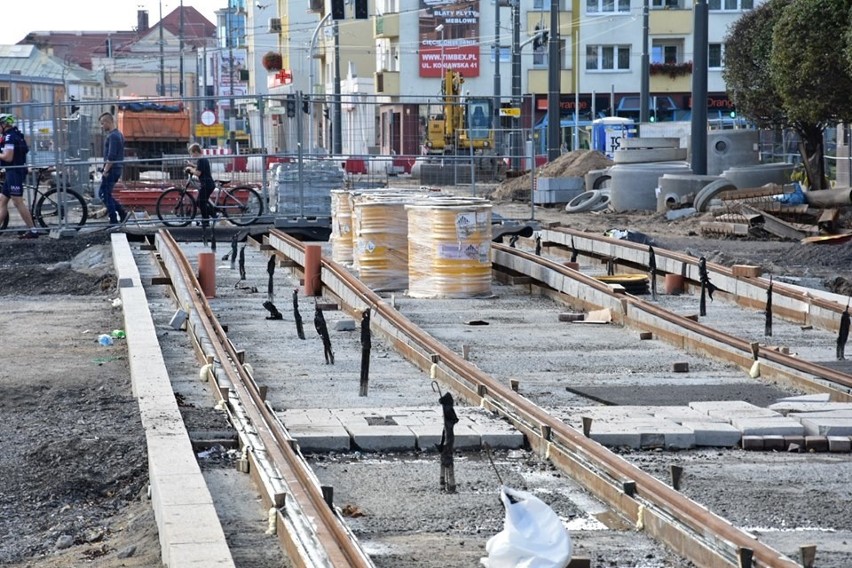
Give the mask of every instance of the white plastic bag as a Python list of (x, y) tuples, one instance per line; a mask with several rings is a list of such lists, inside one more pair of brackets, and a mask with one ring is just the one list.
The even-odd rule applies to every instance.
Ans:
[(548, 505), (529, 493), (501, 486), (501, 499), (505, 508), (504, 530), (488, 540), (486, 546), (488, 557), (480, 560), (481, 564), (488, 568), (565, 568), (571, 557), (571, 543), (569, 535), (559, 518)]

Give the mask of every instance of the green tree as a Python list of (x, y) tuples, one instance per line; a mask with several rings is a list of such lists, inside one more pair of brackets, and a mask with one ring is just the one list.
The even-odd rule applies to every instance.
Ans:
[(848, 122), (852, 115), (852, 82), (845, 53), (847, 31), (852, 0), (796, 0), (786, 8), (774, 27), (771, 60), (772, 80), (781, 98), (788, 124), (800, 134), (800, 151), (811, 188), (820, 189), (829, 187), (824, 170), (824, 155), (823, 136), (825, 128), (838, 122)]
[(824, 166), (823, 134), (826, 127), (852, 117), (852, 76), (846, 52), (846, 41), (852, 0), (770, 0), (753, 11), (745, 14), (731, 29), (726, 40), (725, 70), (723, 75), (739, 112), (760, 127), (788, 127), (799, 135), (799, 149), (810, 187), (815, 190), (828, 187)]
[(738, 113), (747, 118), (759, 128), (774, 128), (786, 126), (786, 116), (771, 76), (770, 60), (772, 49), (772, 32), (776, 22), (791, 0), (770, 0), (756, 9), (745, 13), (731, 26), (725, 42), (723, 77), (726, 83), (729, 94), (737, 109)]

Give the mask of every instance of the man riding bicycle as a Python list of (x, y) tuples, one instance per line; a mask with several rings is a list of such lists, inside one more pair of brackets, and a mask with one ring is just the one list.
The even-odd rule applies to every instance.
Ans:
[(0, 128), (2, 128), (2, 151), (0, 151), (0, 165), (9, 164), (5, 169), (5, 179), (0, 197), (0, 220), (5, 219), (8, 214), (8, 204), (11, 200), (29, 230), (22, 234), (20, 238), (29, 239), (38, 237), (31, 214), (23, 199), (23, 186), (27, 174), (26, 157), (28, 146), (23, 135), (15, 125), (17, 121), (12, 114), (0, 114)]

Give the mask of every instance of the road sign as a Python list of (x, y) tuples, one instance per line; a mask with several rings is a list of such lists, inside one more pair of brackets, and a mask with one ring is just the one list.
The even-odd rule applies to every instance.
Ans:
[(521, 113), (521, 108), (500, 108), (499, 111), (500, 116), (520, 117)]
[(214, 112), (210, 110), (204, 110), (201, 115), (201, 123), (205, 126), (212, 126), (216, 121), (216, 116)]
[(211, 138), (216, 137), (225, 137), (225, 132), (224, 125), (220, 123), (209, 126), (201, 125), (196, 125), (195, 130), (195, 136), (200, 138), (203, 137), (207, 137)]

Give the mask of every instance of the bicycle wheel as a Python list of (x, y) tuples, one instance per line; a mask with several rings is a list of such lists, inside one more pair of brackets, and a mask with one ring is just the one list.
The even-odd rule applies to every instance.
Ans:
[(195, 201), (191, 195), (182, 189), (176, 188), (171, 188), (164, 191), (157, 200), (156, 209), (158, 217), (166, 226), (175, 227), (180, 227), (188, 225), (194, 217), (196, 213), (196, 206)]
[(222, 212), (226, 218), (234, 224), (242, 226), (251, 224), (257, 221), (263, 212), (263, 203), (260, 195), (254, 188), (247, 186), (240, 186), (232, 189), (221, 189), (215, 201), (216, 210)]
[(45, 228), (58, 228), (64, 225), (71, 228), (80, 229), (85, 224), (88, 217), (88, 209), (84, 198), (75, 191), (67, 189), (60, 191), (56, 189), (52, 189), (40, 195), (34, 206), (34, 221)]

